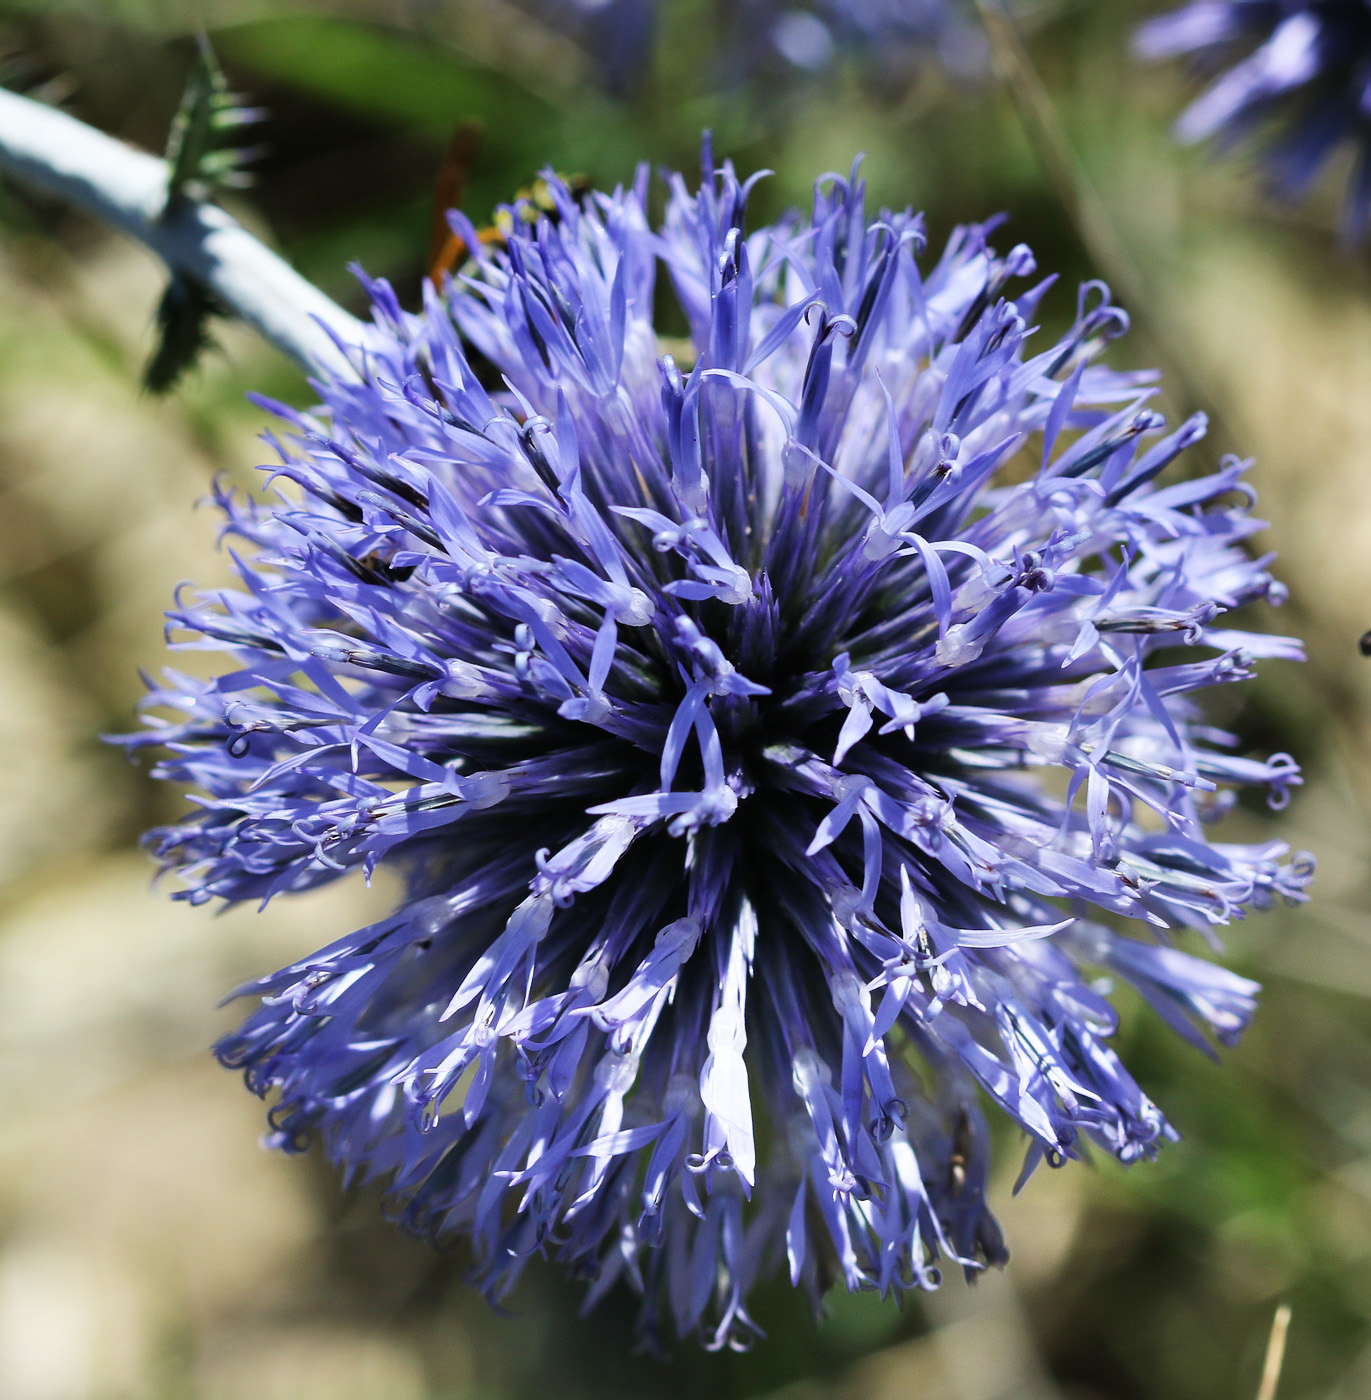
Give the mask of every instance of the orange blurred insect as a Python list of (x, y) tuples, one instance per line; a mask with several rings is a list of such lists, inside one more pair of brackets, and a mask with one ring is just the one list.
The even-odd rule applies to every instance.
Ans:
[[(466, 240), (449, 227), (447, 212), (461, 206), (469, 174), (480, 148), (481, 130), (478, 123), (468, 121), (456, 128), (442, 159), (435, 187), (426, 275), (436, 284), (456, 270), (470, 253)], [(556, 217), (556, 209), (546, 181), (541, 178), (516, 192), (512, 205), (526, 221), (531, 223), (543, 215)], [(488, 246), (503, 244), (513, 225), (513, 218), (508, 209), (500, 209), (493, 224), (477, 231), (481, 243)], [(567, 186), (578, 200), (592, 189), (591, 181), (583, 175), (566, 179)]]

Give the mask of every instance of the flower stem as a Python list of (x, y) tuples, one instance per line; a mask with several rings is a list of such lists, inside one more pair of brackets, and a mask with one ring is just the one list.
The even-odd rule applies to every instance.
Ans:
[(1275, 1400), (1283, 1367), (1286, 1343), (1292, 1312), (1290, 1304), (1282, 1302), (1274, 1315), (1265, 1356), (1257, 1400)]
[(360, 344), (365, 327), (306, 280), (220, 208), (179, 197), (169, 202), (167, 162), (124, 144), (51, 107), (0, 88), (0, 169), (42, 192), (60, 198), (142, 241), (174, 271), (198, 280), (227, 308), (309, 372), (325, 371), (352, 377), (356, 372), (336, 343)]

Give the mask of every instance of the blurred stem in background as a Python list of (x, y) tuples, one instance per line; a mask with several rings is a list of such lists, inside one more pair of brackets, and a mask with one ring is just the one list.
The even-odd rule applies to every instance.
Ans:
[(1278, 1307), (1273, 1317), (1256, 1400), (1275, 1400), (1283, 1368), (1287, 1338), (1293, 1310), (1288, 1303), (1282, 1303)]

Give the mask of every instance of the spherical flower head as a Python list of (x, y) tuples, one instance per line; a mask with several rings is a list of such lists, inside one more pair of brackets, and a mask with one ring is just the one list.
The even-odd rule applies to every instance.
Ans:
[(1142, 25), (1136, 38), (1139, 52), (1150, 59), (1190, 54), (1197, 68), (1211, 76), (1210, 85), (1179, 119), (1176, 132), (1186, 143), (1216, 138), (1222, 148), (1257, 140), (1263, 147), (1265, 166), (1277, 196), (1290, 200), (1301, 198), (1337, 147), (1351, 144), (1357, 158), (1345, 205), (1343, 234), (1349, 242), (1363, 239), (1371, 219), (1371, 0), (1194, 0), (1177, 10)]
[(672, 176), (664, 223), (650, 226), (647, 184), (579, 198), (549, 174), (555, 212), (515, 211), (506, 248), (490, 250), (456, 217), (476, 261), (414, 316), (374, 282), (375, 331), (311, 413), (268, 404), (285, 423), (274, 504), (219, 494), (244, 584), (181, 603), (169, 616), (182, 645), (227, 655), (216, 680), (167, 673), (138, 746), (161, 748), (159, 775), (193, 785), (195, 814), (151, 838), (190, 902), (265, 900), (384, 865), (406, 881), (396, 912), (243, 989), (260, 1004), (218, 1054), (273, 1104), (271, 1143), (293, 1151), (316, 1138), (349, 1179), (387, 1183), (390, 1212), (415, 1232), (470, 1238), (480, 1282), (499, 1300), (535, 1254), (553, 1256), (590, 1283), (588, 1302), (621, 1279), (641, 1294), (643, 1334), (697, 1335), (710, 1347), (747, 1345), (753, 1281), (778, 1268), (817, 1299), (832, 1280), (889, 1294), (937, 1286), (939, 1259), (976, 1270), (1007, 1257), (986, 1201), (989, 1105), (1026, 1134), (1029, 1169), (1099, 1149), (1130, 1163), (1176, 1135), (1115, 1054), (1107, 978), (1128, 982), (1187, 1040), (1232, 1042), (1250, 1018), (1257, 987), (1195, 953), (1249, 907), (1302, 898), (1310, 869), (1278, 843), (1216, 843), (1205, 830), (1246, 784), (1282, 803), (1299, 774), (1290, 758), (1252, 759), (1198, 713), (1196, 692), (1249, 677), (1256, 657), (1298, 658), (1293, 641), (1225, 626), (1225, 611), (1280, 591), (1246, 544), (1256, 530), (1239, 462), (1161, 482), (1163, 471), (1203, 434), (1200, 419), (1169, 432), (1149, 405), (1156, 377), (1098, 363), (1127, 321), (1098, 283), (1081, 289), (1074, 325), (1055, 344), (1033, 325), (1043, 282), (1026, 247), (995, 253), (989, 226), (962, 228), (930, 263), (919, 217), (866, 214), (859, 172), (819, 180), (811, 212), (748, 231), (749, 182), (707, 160), (699, 190)]

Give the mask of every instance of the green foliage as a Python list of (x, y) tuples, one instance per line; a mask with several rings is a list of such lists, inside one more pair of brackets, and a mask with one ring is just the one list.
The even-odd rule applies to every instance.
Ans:
[(238, 96), (230, 91), (207, 39), (201, 36), (197, 42), (195, 62), (168, 138), (166, 157), (169, 165), (168, 204), (183, 196), (206, 200), (224, 188), (243, 188), (250, 180), (243, 167), (253, 152), (229, 143), (229, 139), (261, 118), (259, 110), (243, 106)]
[(181, 275), (172, 275), (156, 311), (157, 346), (143, 373), (143, 386), (152, 394), (165, 394), (175, 387), (185, 373), (196, 364), (201, 354), (215, 344), (211, 329), (212, 318), (227, 314), (207, 287), (196, 279)]
[(517, 90), (521, 120), (507, 137), (531, 152), (539, 150), (555, 117), (554, 108), (517, 75), (497, 74), (445, 46), (437, 46), (387, 28), (323, 15), (289, 14), (219, 29), (215, 42), (226, 57), (260, 74), (400, 126), (443, 132), (475, 113), (505, 108)]

